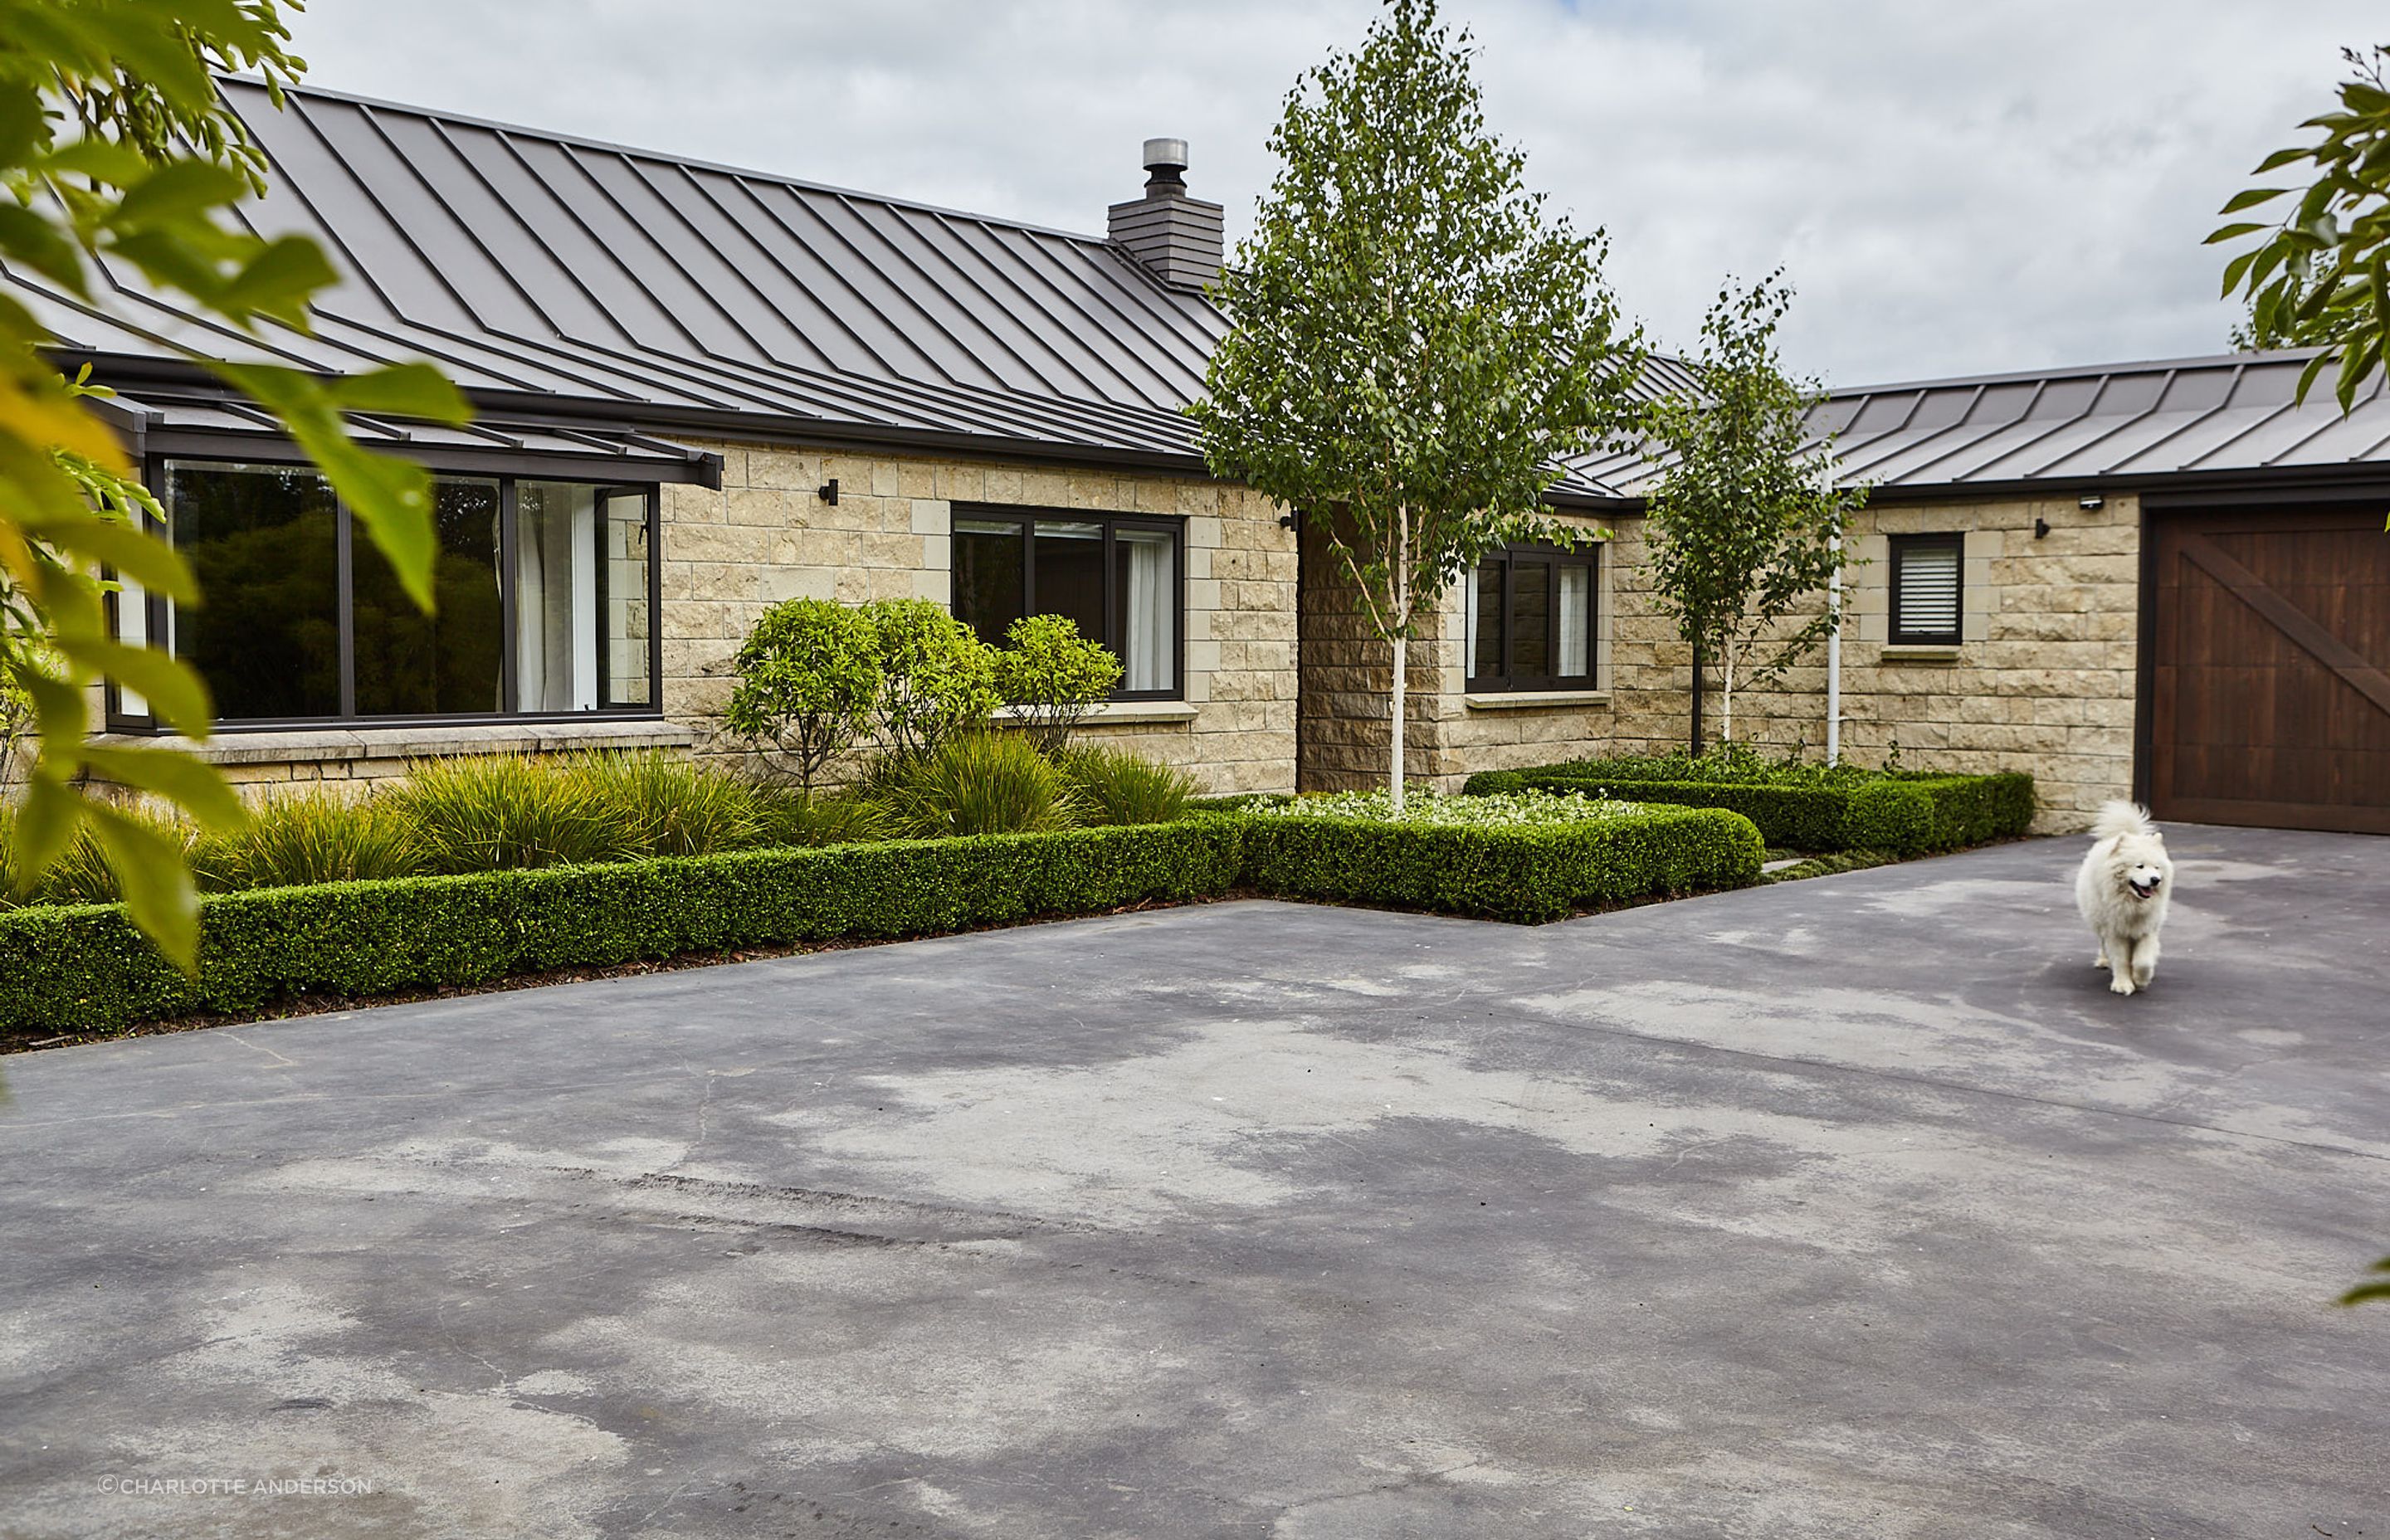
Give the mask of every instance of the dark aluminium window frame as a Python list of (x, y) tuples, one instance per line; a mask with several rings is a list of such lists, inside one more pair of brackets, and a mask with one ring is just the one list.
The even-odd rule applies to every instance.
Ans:
[(1034, 525), (1039, 522), (1097, 523), (1102, 527), (1105, 636), (1095, 639), (1118, 652), (1124, 620), (1121, 596), (1110, 577), (1115, 569), (1115, 535), (1121, 528), (1161, 532), (1170, 536), (1172, 556), (1171, 618), (1173, 665), (1171, 684), (1166, 688), (1143, 690), (1117, 688), (1106, 699), (1114, 701), (1181, 701), (1186, 698), (1187, 650), (1186, 598), (1189, 578), (1186, 566), (1187, 521), (1183, 516), (1115, 513), (1102, 510), (957, 503), (951, 504), (950, 537), (961, 522), (1007, 522), (1022, 526), (1023, 615), (1043, 613), (1034, 604), (1036, 564)]
[[(1590, 691), (1600, 687), (1601, 545), (1594, 544), (1571, 551), (1545, 542), (1508, 546), (1485, 555), (1475, 571), (1479, 579), (1478, 608), (1481, 612), (1489, 601), (1482, 578), (1486, 566), (1500, 565), (1499, 593), (1490, 597), (1502, 619), (1500, 672), (1487, 675), (1465, 674), (1465, 688), (1471, 693), (1548, 693)], [(1546, 612), (1550, 632), (1546, 644), (1556, 662), (1559, 648), (1560, 571), (1563, 565), (1587, 568), (1587, 673), (1580, 674), (1518, 675), (1512, 672), (1514, 641), (1510, 622), (1512, 597), (1522, 564), (1541, 565), (1547, 585)], [(1477, 638), (1473, 630), (1463, 638), (1463, 655), (1471, 671), (1476, 666)]]
[[(637, 480), (611, 480), (589, 474), (591, 468), (566, 466), (500, 471), (444, 468), (433, 463), (426, 468), (436, 478), (497, 481), (500, 500), (498, 549), (501, 628), (500, 687), (509, 709), (492, 712), (359, 716), (355, 712), (355, 623), (353, 585), (353, 520), (349, 505), (334, 492), (341, 712), (336, 715), (217, 720), (213, 727), (223, 733), (302, 730), (328, 727), (431, 727), (520, 723), (563, 723), (602, 720), (653, 720), (662, 718), (661, 483)], [(648, 661), (650, 699), (645, 706), (609, 706), (608, 648), (601, 635), (597, 649), (598, 707), (588, 711), (529, 712), (510, 709), (519, 697), (517, 628), (517, 482), (549, 481), (591, 487), (601, 509), (607, 498), (633, 494), (644, 497), (647, 554)], [(236, 451), (152, 454), (143, 463), (144, 483), (162, 494), (167, 462), (200, 465), (264, 465), (314, 470), (312, 462), (285, 449), (263, 445)], [(153, 734), (162, 731), (153, 714), (125, 712), (118, 686), (111, 680), (105, 692), (105, 719), (109, 731)], [(146, 595), (148, 635), (156, 646), (169, 634), (166, 598)], [(604, 618), (609, 563), (599, 519), (600, 546), (594, 554), (598, 617)], [(107, 597), (112, 630), (119, 593)], [(151, 520), (151, 533), (167, 535), (165, 528)]]
[[(1890, 577), (1888, 596), (1887, 645), (1898, 647), (1959, 647), (1963, 641), (1966, 592), (1964, 532), (1954, 531), (1888, 535)], [(1952, 625), (1948, 630), (1926, 632), (1905, 629), (1902, 624), (1902, 597), (1908, 558), (1915, 553), (1944, 550), (1952, 554), (1953, 591)]]

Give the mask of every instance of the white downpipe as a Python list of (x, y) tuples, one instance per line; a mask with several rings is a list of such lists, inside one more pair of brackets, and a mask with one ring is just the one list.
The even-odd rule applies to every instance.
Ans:
[(1392, 815), (1399, 819), (1406, 808), (1406, 712), (1408, 550), (1408, 521), (1407, 506), (1398, 507), (1396, 550), (1397, 555), (1393, 585), (1393, 607), (1398, 623), (1392, 639), (1391, 742), (1391, 772), (1390, 801)]
[(1830, 576), (1830, 610), (1832, 620), (1827, 641), (1825, 756), (1828, 766), (1839, 764), (1841, 703), (1842, 543), (1838, 536), (1835, 545), (1836, 563)]

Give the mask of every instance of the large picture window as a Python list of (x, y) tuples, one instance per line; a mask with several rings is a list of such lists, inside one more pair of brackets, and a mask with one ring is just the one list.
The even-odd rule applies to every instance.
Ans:
[[(435, 612), (417, 609), (390, 567), (327, 483), (309, 467), (168, 459), (152, 475), (174, 545), (192, 566), (206, 602), (187, 609), (130, 591), (117, 595), (118, 630), (130, 642), (159, 638), (208, 682), (219, 721), (231, 725), (294, 725), (337, 721), (411, 721), (652, 711), (656, 699), (657, 499), (652, 486), (612, 486), (508, 477), (435, 477)], [(120, 726), (147, 726), (145, 702), (121, 692), (110, 709)]]
[(1026, 513), (957, 507), (953, 526), (953, 611), (991, 646), (1001, 646), (1010, 623), (1029, 614), (1057, 614), (1075, 621), (1081, 635), (1100, 642), (1119, 658), (1124, 671), (1117, 699), (1164, 699), (1180, 695), (1181, 525), (1174, 520), (1140, 520), (1058, 511)]
[(1478, 691), (1586, 689), (1595, 688), (1598, 549), (1572, 553), (1547, 546), (1516, 546), (1489, 555), (1468, 577), (1465, 587), (1465, 629), (1468, 651), (1467, 687)]

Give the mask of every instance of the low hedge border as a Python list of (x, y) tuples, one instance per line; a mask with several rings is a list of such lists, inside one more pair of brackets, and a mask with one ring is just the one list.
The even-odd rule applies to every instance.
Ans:
[(1763, 841), (1751, 821), (1726, 810), (1666, 809), (1638, 816), (1484, 829), (1279, 815), (1244, 817), (1244, 885), (1273, 895), (1535, 922), (1556, 919), (1581, 909), (1652, 895), (1749, 885), (1757, 880), (1764, 857)]
[(1240, 892), (1537, 922), (1605, 903), (1755, 882), (1764, 853), (1758, 829), (1730, 812), (1665, 809), (1642, 817), (1489, 831), (1205, 810), (1173, 824), (648, 860), (636, 863), (321, 885), (210, 895), (201, 901), (200, 971), (190, 979), (159, 956), (114, 905), (0, 911), (0, 1037), (107, 1033), (146, 1020), (210, 1013), (242, 1014), (295, 995), (357, 997), (484, 983), (511, 975), (814, 941), (890, 939), (1115, 909), (1145, 901), (1192, 901)]
[(1470, 778), (1463, 790), (1471, 795), (1534, 789), (1584, 792), (1604, 788), (1638, 802), (1729, 809), (1752, 819), (1770, 845), (1803, 851), (1877, 850), (1903, 856), (1953, 849), (2026, 833), (2036, 807), (2033, 777), (2028, 774), (1952, 775), (1908, 773), (1863, 781), (1844, 789), (1734, 782), (1651, 781), (1620, 776), (1611, 770), (1583, 765), (1561, 764), (1519, 771), (1481, 773)]
[(485, 982), (507, 975), (806, 941), (914, 936), (1047, 916), (1099, 912), (1139, 902), (1212, 897), (1231, 889), (1239, 874), (1240, 831), (1234, 824), (1210, 820), (1045, 834), (752, 852), (635, 863), (311, 886), (213, 895), (202, 900), (200, 969), (194, 981), (157, 955), (114, 905), (32, 908), (0, 913), (0, 1033), (107, 1032), (142, 1020), (208, 1012), (243, 1012), (296, 994), (361, 996)]

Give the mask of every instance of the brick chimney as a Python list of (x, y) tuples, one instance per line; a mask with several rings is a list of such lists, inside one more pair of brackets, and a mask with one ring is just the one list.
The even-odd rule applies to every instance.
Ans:
[(1183, 176), (1189, 163), (1186, 140), (1157, 138), (1143, 141), (1144, 163), (1150, 174), (1142, 199), (1111, 206), (1109, 211), (1109, 235), (1163, 282), (1176, 289), (1199, 291), (1217, 278), (1224, 259), (1223, 206), (1189, 198)]

